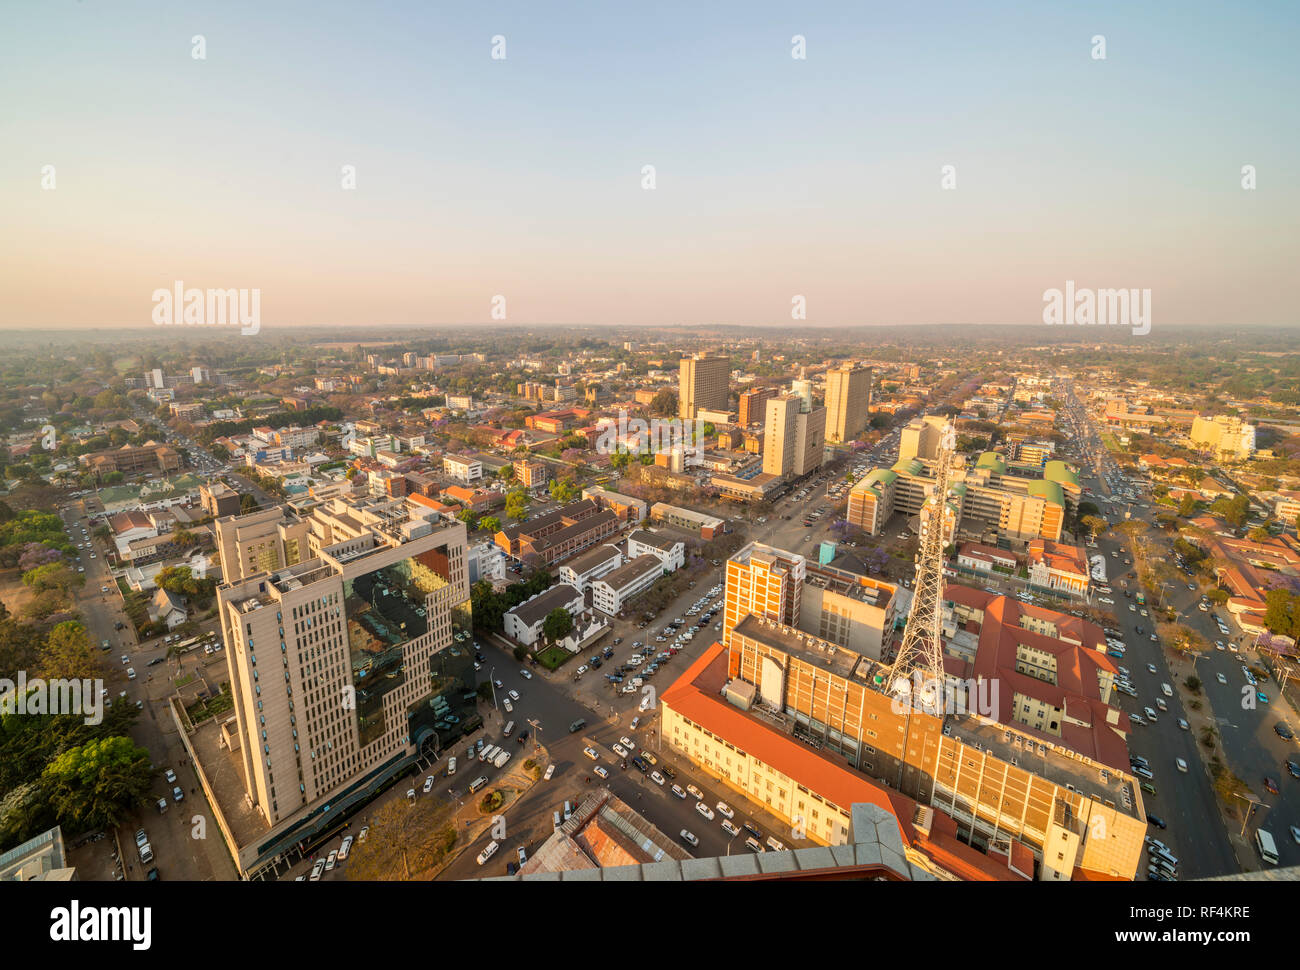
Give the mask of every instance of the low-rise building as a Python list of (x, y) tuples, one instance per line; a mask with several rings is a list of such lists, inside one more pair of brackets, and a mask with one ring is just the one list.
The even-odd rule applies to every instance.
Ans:
[(682, 567), (685, 561), (685, 542), (666, 535), (645, 530), (636, 530), (629, 535), (627, 542), (628, 559), (634, 559), (647, 555), (652, 555), (658, 558), (666, 572), (672, 572)]
[(542, 638), (545, 618), (555, 609), (563, 608), (575, 616), (582, 614), (584, 603), (583, 594), (574, 587), (561, 583), (539, 593), (508, 611), (504, 617), (504, 628), (507, 635), (525, 646), (532, 646)]
[(592, 603), (595, 608), (608, 615), (617, 615), (631, 599), (651, 586), (666, 573), (660, 558), (653, 555), (643, 555), (628, 562), (592, 583)]
[(568, 560), (558, 571), (559, 580), (584, 592), (596, 580), (623, 565), (623, 555), (615, 545), (602, 544)]

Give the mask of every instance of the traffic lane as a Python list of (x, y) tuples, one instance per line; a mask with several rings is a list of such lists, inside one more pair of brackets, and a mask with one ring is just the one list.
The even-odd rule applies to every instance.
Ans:
[[(1180, 857), (1180, 875), (1188, 879), (1237, 871), (1237, 864), (1223, 827), (1217, 823), (1217, 798), (1196, 749), (1196, 738), (1176, 725), (1178, 717), (1187, 717), (1160, 644), (1150, 642), (1148, 634), (1137, 635), (1137, 626), (1150, 630), (1139, 613), (1124, 612), (1127, 619), (1118, 621), (1118, 628), (1132, 632), (1133, 638), (1126, 656), (1139, 697), (1120, 696), (1119, 707), (1128, 714), (1126, 701), (1131, 700), (1136, 713), (1149, 706), (1158, 710), (1157, 698), (1163, 699), (1170, 710), (1160, 713), (1155, 724), (1135, 725), (1129, 736), (1129, 753), (1145, 757), (1150, 763), (1157, 794), (1142, 793), (1145, 808), (1165, 821), (1170, 828), (1158, 837), (1184, 852)], [(1176, 758), (1182, 758), (1190, 768), (1186, 774), (1177, 770)], [(1174, 696), (1166, 698), (1160, 685), (1169, 683)], [(1147, 663), (1157, 667), (1154, 675), (1147, 668)]]

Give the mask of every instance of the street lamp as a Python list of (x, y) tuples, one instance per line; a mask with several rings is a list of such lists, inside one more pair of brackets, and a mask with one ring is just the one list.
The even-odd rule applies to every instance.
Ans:
[(490, 684), (492, 692), (493, 704), (494, 708), (499, 709), (495, 689), (496, 678), (495, 677), (495, 668), (494, 666), (490, 668)]

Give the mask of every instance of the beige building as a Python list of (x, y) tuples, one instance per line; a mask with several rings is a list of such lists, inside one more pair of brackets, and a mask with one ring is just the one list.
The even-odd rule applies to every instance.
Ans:
[(853, 440), (867, 427), (871, 397), (872, 377), (872, 368), (853, 365), (829, 369), (826, 376), (826, 440), (833, 443), (841, 443)]
[(783, 478), (791, 475), (794, 469), (797, 419), (800, 412), (801, 400), (797, 395), (784, 395), (767, 401), (764, 429), (763, 473)]
[(679, 416), (683, 419), (694, 419), (700, 409), (728, 411), (729, 393), (730, 358), (698, 355), (680, 360), (679, 389)]
[(297, 564), (310, 557), (308, 550), (309, 529), (306, 521), (286, 509), (276, 508), (217, 519), (214, 524), (223, 577), (228, 582), (236, 582), (248, 576)]
[(318, 548), (312, 558), (292, 566), (247, 575), (218, 589), (218, 602), (238, 735), (232, 756), (239, 760), (246, 799), (267, 829), (261, 838), (238, 849), (240, 869), (247, 871), (333, 822), (340, 812), (377, 791), (422, 749), (438, 750), (458, 736), (473, 713), (470, 651), (452, 648), (471, 631), (464, 524), (454, 522), (432, 530), (427, 522), (410, 529), (383, 510), (358, 508), (354, 517), (334, 508), (335, 523), (322, 522), (322, 537), (337, 529), (342, 540)]
[(914, 418), (901, 431), (898, 460), (903, 461), (914, 458), (930, 461), (937, 459), (944, 429), (948, 421), (946, 417), (933, 415)]
[(1193, 421), (1190, 433), (1191, 442), (1204, 450), (1213, 452), (1216, 458), (1223, 460), (1238, 460), (1248, 458), (1255, 450), (1255, 427), (1235, 416), (1220, 415), (1213, 417), (1196, 417)]

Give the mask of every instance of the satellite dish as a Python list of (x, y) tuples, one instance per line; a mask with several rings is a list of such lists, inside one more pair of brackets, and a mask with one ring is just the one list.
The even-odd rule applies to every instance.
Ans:
[(896, 695), (905, 696), (911, 694), (911, 683), (905, 676), (899, 676), (894, 681), (892, 687), (892, 692)]

